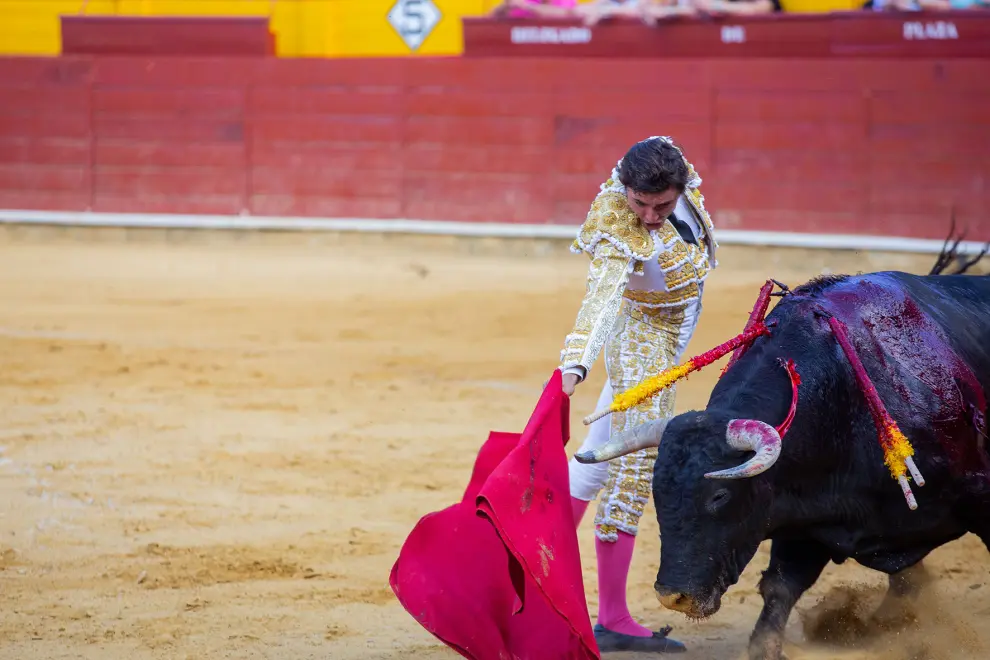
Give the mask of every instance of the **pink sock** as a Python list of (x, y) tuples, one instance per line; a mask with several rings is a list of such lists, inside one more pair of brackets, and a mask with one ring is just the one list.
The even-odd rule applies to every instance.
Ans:
[(613, 543), (603, 541), (596, 536), (595, 540), (598, 568), (599, 602), (598, 623), (611, 631), (634, 636), (648, 637), (652, 635), (652, 631), (634, 621), (628, 609), (626, 598), (627, 578), (631, 563), (635, 541), (635, 536), (619, 531), (617, 541)]
[(590, 501), (581, 500), (571, 496), (571, 508), (572, 506), (574, 525), (576, 529), (579, 525), (590, 503)]

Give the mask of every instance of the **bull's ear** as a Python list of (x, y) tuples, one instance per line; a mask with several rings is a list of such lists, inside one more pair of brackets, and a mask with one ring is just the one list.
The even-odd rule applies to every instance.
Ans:
[(580, 463), (586, 464), (603, 462), (632, 453), (641, 449), (659, 446), (669, 419), (660, 419), (643, 424), (626, 431), (617, 434), (601, 447), (581, 453), (575, 454), (574, 458)]
[(737, 479), (753, 477), (769, 469), (778, 460), (781, 450), (781, 439), (775, 428), (759, 420), (737, 419), (729, 422), (726, 432), (726, 441), (731, 448), (741, 451), (752, 451), (756, 454), (744, 463), (736, 467), (706, 474), (705, 477), (711, 479)]

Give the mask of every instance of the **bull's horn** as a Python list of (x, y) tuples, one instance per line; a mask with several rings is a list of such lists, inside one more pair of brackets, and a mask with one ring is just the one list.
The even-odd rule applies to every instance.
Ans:
[(729, 422), (726, 432), (727, 443), (734, 449), (742, 451), (753, 451), (757, 454), (740, 466), (706, 474), (705, 478), (716, 479), (737, 479), (753, 477), (769, 469), (778, 460), (781, 450), (781, 439), (775, 428), (759, 420), (745, 419), (734, 419)]
[(659, 446), (664, 431), (670, 419), (660, 419), (637, 426), (630, 430), (617, 434), (604, 445), (596, 449), (576, 454), (575, 459), (580, 463), (601, 463), (646, 448)]

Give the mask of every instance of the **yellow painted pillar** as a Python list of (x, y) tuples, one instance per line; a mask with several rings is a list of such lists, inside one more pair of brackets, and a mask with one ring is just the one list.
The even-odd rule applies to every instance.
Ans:
[[(65, 14), (79, 14), (84, 5), (83, 0), (0, 0), (0, 55), (18, 55), (55, 56), (61, 52), (60, 15)], [(85, 14), (114, 14), (114, 0), (89, 0), (85, 10)]]

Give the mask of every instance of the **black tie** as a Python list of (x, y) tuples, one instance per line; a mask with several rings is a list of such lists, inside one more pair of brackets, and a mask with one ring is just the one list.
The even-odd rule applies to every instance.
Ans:
[(698, 246), (697, 240), (687, 224), (677, 219), (674, 213), (671, 213), (667, 219), (676, 230), (684, 241)]

